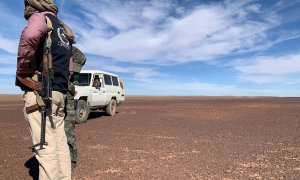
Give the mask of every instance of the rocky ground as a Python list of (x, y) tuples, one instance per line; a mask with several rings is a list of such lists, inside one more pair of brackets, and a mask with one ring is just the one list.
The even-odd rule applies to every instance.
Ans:
[[(300, 179), (300, 98), (210, 97), (127, 97), (126, 102), (122, 104), (117, 115), (112, 117), (107, 116), (101, 111), (91, 113), (88, 122), (76, 126), (77, 137), (79, 152), (79, 161), (77, 166), (73, 171), (73, 179), (94, 179), (115, 180), (168, 179), (172, 180), (197, 179)], [(28, 149), (31, 145), (31, 137), (22, 113), (23, 105), (18, 96), (12, 96), (0, 95), (0, 179), (33, 179), (37, 177), (38, 164)]]

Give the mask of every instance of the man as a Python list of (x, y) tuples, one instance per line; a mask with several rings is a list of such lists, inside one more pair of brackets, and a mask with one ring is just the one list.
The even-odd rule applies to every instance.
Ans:
[(75, 133), (75, 114), (74, 101), (75, 91), (74, 80), (74, 76), (77, 76), (80, 72), (83, 65), (85, 64), (86, 58), (82, 52), (77, 48), (74, 45), (72, 51), (73, 61), (73, 65), (74, 63), (73, 70), (74, 72), (70, 79), (68, 89), (66, 101), (66, 106), (65, 111), (66, 115), (64, 120), (65, 126), (65, 131), (67, 138), (71, 159), (71, 165), (72, 169), (76, 166), (77, 162), (77, 149)]
[[(68, 80), (70, 75), (69, 68), (71, 56), (71, 51), (74, 38), (73, 32), (57, 18), (58, 9), (52, 0), (25, 0), (25, 11), (24, 16), (28, 23), (21, 34), (18, 51), (17, 66), (17, 76), (16, 85), (20, 87), (24, 92), (22, 97), (25, 105), (24, 110), (24, 114), (25, 118), (28, 122), (32, 138), (33, 145), (40, 143), (41, 129), (41, 109), (37, 102), (40, 96), (36, 87), (32, 85), (38, 78), (33, 78), (33, 81), (28, 81), (31, 83), (24, 83), (23, 79), (30, 79), (30, 77), (35, 77), (41, 72), (41, 61), (45, 48), (44, 44), (47, 37), (51, 37), (50, 49), (53, 59), (53, 67), (54, 75), (52, 83), (52, 109), (47, 111), (45, 133), (45, 140), (48, 144), (41, 148), (35, 145), (33, 150), (36, 158), (39, 162), (39, 179), (71, 179), (71, 169), (70, 156), (67, 143), (67, 140), (64, 129), (64, 109), (65, 99), (68, 88)], [(50, 35), (48, 33), (50, 23), (53, 29)]]
[(97, 88), (101, 85), (99, 76), (97, 74), (94, 79), (93, 84), (92, 86), (96, 88)]

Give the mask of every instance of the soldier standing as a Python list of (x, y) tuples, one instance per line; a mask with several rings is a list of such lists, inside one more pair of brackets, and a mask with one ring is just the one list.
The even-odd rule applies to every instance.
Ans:
[[(22, 98), (24, 101), (24, 115), (29, 125), (33, 144), (39, 146), (33, 146), (33, 150), (36, 158), (39, 162), (39, 179), (56, 179), (71, 180), (71, 171), (70, 154), (68, 148), (67, 140), (64, 129), (64, 109), (65, 99), (68, 88), (68, 80), (70, 75), (69, 68), (71, 57), (71, 52), (74, 36), (71, 30), (57, 18), (58, 9), (52, 0), (25, 0), (25, 9), (24, 16), (28, 23), (21, 34), (18, 51), (17, 66), (17, 74), (16, 85), (20, 87), (24, 92)], [(45, 114), (40, 105), (43, 100), (40, 96), (40, 90), (46, 87), (41, 87), (38, 81), (42, 67), (47, 69), (41, 61), (47, 59), (52, 62), (51, 71), (54, 75), (50, 79), (52, 87), (50, 102), (51, 108), (47, 110)], [(45, 139), (44, 146), (40, 146), (41, 128), (41, 122), (44, 117), (46, 121), (45, 130)]]
[(64, 120), (65, 124), (65, 131), (67, 138), (71, 159), (71, 165), (72, 169), (76, 166), (77, 162), (77, 149), (75, 133), (75, 110), (74, 103), (75, 89), (74, 82), (76, 78), (80, 72), (82, 67), (85, 63), (86, 62), (86, 58), (84, 55), (77, 47), (73, 46), (72, 52), (73, 60), (73, 73), (70, 80), (68, 84), (68, 89), (66, 101), (66, 106), (65, 111), (66, 115)]

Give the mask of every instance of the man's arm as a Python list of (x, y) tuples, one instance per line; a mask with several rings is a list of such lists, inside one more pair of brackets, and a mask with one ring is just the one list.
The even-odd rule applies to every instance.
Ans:
[(21, 35), (19, 44), (18, 53), (18, 62), (17, 69), (20, 70), (24, 70), (29, 69), (30, 62), (34, 61), (35, 56), (35, 52), (37, 49), (40, 43), (43, 38), (47, 33), (47, 27), (44, 15), (41, 13), (35, 13), (29, 18), (27, 27), (25, 27)]

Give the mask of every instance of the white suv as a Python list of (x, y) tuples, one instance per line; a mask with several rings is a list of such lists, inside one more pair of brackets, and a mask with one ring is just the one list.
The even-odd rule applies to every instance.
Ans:
[(111, 116), (115, 115), (117, 108), (125, 99), (125, 92), (123, 84), (123, 80), (116, 75), (111, 73), (98, 70), (82, 70), (79, 75), (80, 76), (75, 77), (74, 81), (76, 93), (75, 99), (76, 117), (76, 123), (82, 123), (86, 121), (88, 117), (91, 110), (95, 110), (99, 109), (104, 110)]

